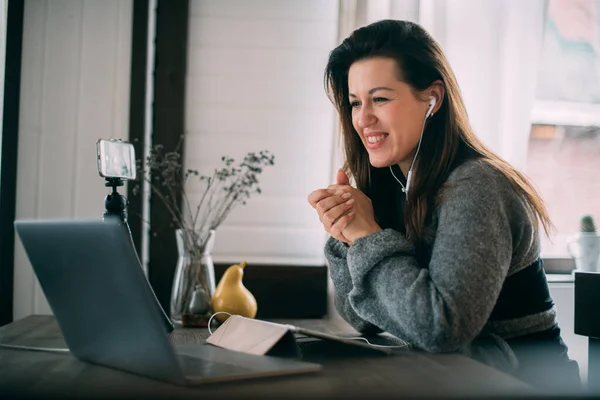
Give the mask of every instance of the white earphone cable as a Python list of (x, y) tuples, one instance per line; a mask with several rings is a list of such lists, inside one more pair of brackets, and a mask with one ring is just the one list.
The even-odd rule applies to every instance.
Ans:
[[(426, 123), (428, 116), (426, 116), (423, 122), (420, 137), (417, 148), (409, 169), (409, 175), (411, 170), (412, 171), (414, 163), (415, 163), (417, 156), (419, 152), (422, 141), (424, 135), (424, 131)], [(407, 180), (407, 192), (410, 183)]]
[[(407, 174), (406, 183), (406, 188), (402, 183), (396, 176), (393, 171), (392, 166), (388, 166), (392, 175), (402, 188), (402, 190), (408, 198), (408, 191), (410, 187), (410, 184), (413, 166), (416, 160), (421, 144), (427, 119), (430, 116), (428, 111), (425, 117), (423, 122), (419, 140), (415, 154), (411, 163)], [(431, 112), (431, 117), (433, 114)]]
[(380, 345), (371, 343), (367, 338), (361, 337), (352, 337), (346, 338), (337, 336), (341, 339), (358, 340), (363, 340), (368, 344), (373, 347), (386, 348), (407, 348), (411, 346), (408, 343), (404, 342), (403, 344), (399, 345)]
[(405, 194), (406, 192), (406, 190), (404, 186), (401, 181), (397, 178), (393, 171), (392, 166), (389, 166), (390, 171), (392, 175), (395, 179), (400, 185), (402, 188), (402, 190)]
[(230, 316), (232, 316), (232, 314), (227, 312), (222, 311), (214, 313), (211, 317), (210, 317), (208, 322), (207, 325), (209, 333), (212, 335), (211, 324), (212, 320), (216, 315), (221, 314), (226, 314)]

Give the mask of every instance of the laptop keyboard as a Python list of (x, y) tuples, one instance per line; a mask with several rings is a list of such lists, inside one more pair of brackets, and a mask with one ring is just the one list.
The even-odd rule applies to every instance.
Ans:
[(213, 362), (185, 355), (178, 355), (178, 358), (181, 364), (184, 375), (189, 376), (210, 377), (234, 374), (238, 374), (241, 372), (251, 372), (251, 369), (235, 365)]

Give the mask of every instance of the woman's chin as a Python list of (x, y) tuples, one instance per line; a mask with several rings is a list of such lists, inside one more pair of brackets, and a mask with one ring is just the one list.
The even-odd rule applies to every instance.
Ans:
[(369, 159), (372, 166), (376, 168), (380, 168), (389, 167), (389, 166), (394, 164), (394, 162), (388, 159), (381, 158), (377, 157), (373, 157), (373, 155), (369, 155)]

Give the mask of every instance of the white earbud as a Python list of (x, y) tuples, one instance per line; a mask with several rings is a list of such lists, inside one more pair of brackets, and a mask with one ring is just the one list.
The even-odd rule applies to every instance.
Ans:
[(425, 117), (426, 119), (433, 115), (432, 112), (434, 107), (436, 103), (436, 99), (434, 96), (430, 96), (429, 99), (429, 103), (430, 105)]

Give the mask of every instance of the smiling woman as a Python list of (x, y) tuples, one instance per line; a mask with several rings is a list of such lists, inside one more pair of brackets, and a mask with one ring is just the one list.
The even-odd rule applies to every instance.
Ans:
[[(435, 109), (430, 110), (429, 97), (438, 98), (443, 98), (444, 91), (441, 81), (435, 82), (430, 95), (423, 99), (419, 97), (419, 93), (415, 93), (407, 83), (403, 82), (397, 64), (394, 59), (379, 57), (357, 61), (350, 67), (348, 75), (349, 99), (352, 110), (352, 125), (361, 138), (369, 154), (370, 163), (375, 167), (386, 167), (397, 163), (405, 175), (408, 173), (425, 123), (425, 116), (426, 112), (433, 113)], [(422, 118), (414, 118), (420, 114)]]
[(549, 293), (540, 255), (538, 222), (548, 231), (552, 227), (542, 200), (524, 176), (485, 146), (471, 128), (455, 77), (440, 47), (418, 24), (402, 21), (384, 20), (356, 30), (331, 52), (325, 74), (326, 87), (340, 117), (346, 159), (334, 185), (313, 191), (308, 198), (330, 236), (325, 251), (335, 289), (335, 306), (344, 319), (361, 332), (389, 332), (423, 350), (431, 352), (462, 352), (512, 373), (540, 387), (574, 388), (579, 385), (578, 365), (569, 359), (556, 319), (556, 311)]

